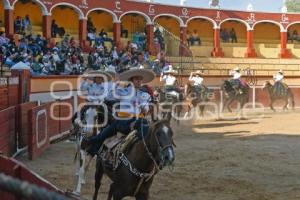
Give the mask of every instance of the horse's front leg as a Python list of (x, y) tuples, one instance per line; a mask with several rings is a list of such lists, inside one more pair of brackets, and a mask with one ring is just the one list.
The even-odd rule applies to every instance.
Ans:
[(101, 185), (101, 181), (103, 176), (104, 170), (103, 172), (103, 167), (101, 159), (97, 158), (96, 167), (95, 178), (94, 176), (95, 180), (95, 189), (93, 197), (93, 200), (97, 200), (98, 193)]
[(271, 99), (270, 107), (272, 111), (273, 110), (275, 113), (276, 111), (273, 106), (274, 101), (275, 100)]
[(287, 108), (289, 101), (288, 103), (288, 98), (285, 98), (285, 105), (283, 107), (284, 112), (286, 110), (288, 110), (288, 106)]

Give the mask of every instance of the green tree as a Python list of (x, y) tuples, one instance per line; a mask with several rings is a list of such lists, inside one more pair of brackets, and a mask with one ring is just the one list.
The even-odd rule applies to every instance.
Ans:
[(290, 12), (300, 12), (300, 0), (286, 0), (286, 5), (289, 13)]

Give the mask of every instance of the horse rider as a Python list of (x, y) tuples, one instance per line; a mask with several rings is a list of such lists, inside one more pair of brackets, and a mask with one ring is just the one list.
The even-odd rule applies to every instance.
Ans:
[(240, 79), (242, 75), (240, 71), (241, 71), (239, 67), (238, 67), (234, 68), (234, 69), (230, 71), (230, 75), (232, 75), (232, 79), (230, 81), (231, 84), (234, 89), (236, 90), (237, 94), (243, 94), (242, 87), (243, 85), (241, 79)]
[(275, 82), (274, 87), (274, 92), (279, 95), (282, 93), (284, 93), (284, 91), (286, 91), (288, 87), (283, 81), (284, 77), (284, 74), (282, 70), (279, 70), (275, 75), (274, 73), (273, 78)]
[[(109, 89), (107, 85), (104, 83), (109, 82), (112, 80), (112, 76), (108, 73), (103, 71), (89, 71), (83, 75), (83, 81), (80, 86), (80, 90), (84, 92), (85, 90), (87, 93), (87, 102), (92, 103), (99, 103), (101, 102), (107, 97)], [(90, 106), (83, 106), (80, 112), (81, 116), (83, 116), (83, 115), (88, 108)]]
[(174, 71), (172, 65), (169, 65), (167, 71), (166, 69), (161, 73), (160, 80), (161, 82), (165, 82), (165, 84), (164, 89), (165, 93), (171, 94), (171, 95), (176, 97), (179, 100), (183, 99), (182, 98), (179, 90), (176, 86), (178, 83), (176, 77), (174, 76), (177, 72), (175, 69)]
[(194, 90), (197, 95), (197, 96), (201, 94), (205, 91), (205, 89), (202, 84), (204, 79), (202, 78), (204, 77), (200, 77), (204, 74), (199, 70), (195, 71), (197, 72), (191, 72), (189, 79), (190, 82), (194, 82), (193, 83)]
[(155, 75), (151, 70), (143, 69), (131, 69), (121, 73), (119, 76), (120, 81), (125, 81), (129, 83), (125, 87), (117, 86), (115, 93), (116, 93), (115, 98), (119, 100), (119, 108), (115, 111), (116, 119), (114, 122), (103, 129), (100, 134), (87, 138), (87, 143), (91, 145), (87, 152), (92, 155), (96, 154), (99, 149), (107, 138), (111, 137), (120, 132), (126, 135), (130, 133), (133, 129), (137, 130), (137, 135), (139, 139), (146, 136), (148, 132), (149, 124), (145, 117), (149, 110), (149, 104), (151, 99), (149, 94), (140, 90), (143, 84), (151, 82), (154, 79)]

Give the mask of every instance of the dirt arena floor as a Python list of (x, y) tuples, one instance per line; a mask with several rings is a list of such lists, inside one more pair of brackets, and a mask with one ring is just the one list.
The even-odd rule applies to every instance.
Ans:
[[(150, 199), (155, 200), (293, 200), (300, 199), (300, 109), (293, 112), (279, 112), (275, 114), (269, 111), (263, 114), (253, 114), (256, 119), (238, 120), (227, 119), (219, 120), (212, 119), (184, 122), (180, 126), (174, 125), (176, 147), (176, 162), (174, 171), (164, 170), (157, 175), (150, 192)], [(59, 187), (65, 189), (73, 189), (75, 185), (75, 167), (73, 161), (75, 146), (71, 141), (64, 141), (53, 145), (40, 157), (34, 161), (29, 161), (25, 155), (18, 158), (35, 171)], [(87, 184), (83, 186), (82, 196), (86, 199), (91, 199), (93, 191), (93, 184), (94, 162), (87, 176)], [(106, 199), (109, 180), (105, 177), (100, 195)]]

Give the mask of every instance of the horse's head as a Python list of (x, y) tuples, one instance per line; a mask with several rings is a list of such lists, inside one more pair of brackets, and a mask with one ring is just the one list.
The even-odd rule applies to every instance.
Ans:
[(175, 155), (174, 151), (173, 146), (175, 146), (173, 139), (173, 132), (168, 122), (164, 120), (162, 120), (153, 124), (150, 130), (150, 132), (149, 136), (151, 137), (151, 141), (150, 148), (160, 169), (164, 168), (163, 167), (172, 165), (175, 159)]
[(84, 116), (84, 121), (85, 123), (83, 125), (83, 132), (88, 135), (93, 135), (94, 133), (94, 129), (97, 122), (98, 113), (96, 108), (94, 107), (90, 107), (85, 111)]
[(262, 89), (264, 90), (269, 88), (272, 87), (272, 83), (271, 85), (270, 81), (266, 81), (263, 85)]

